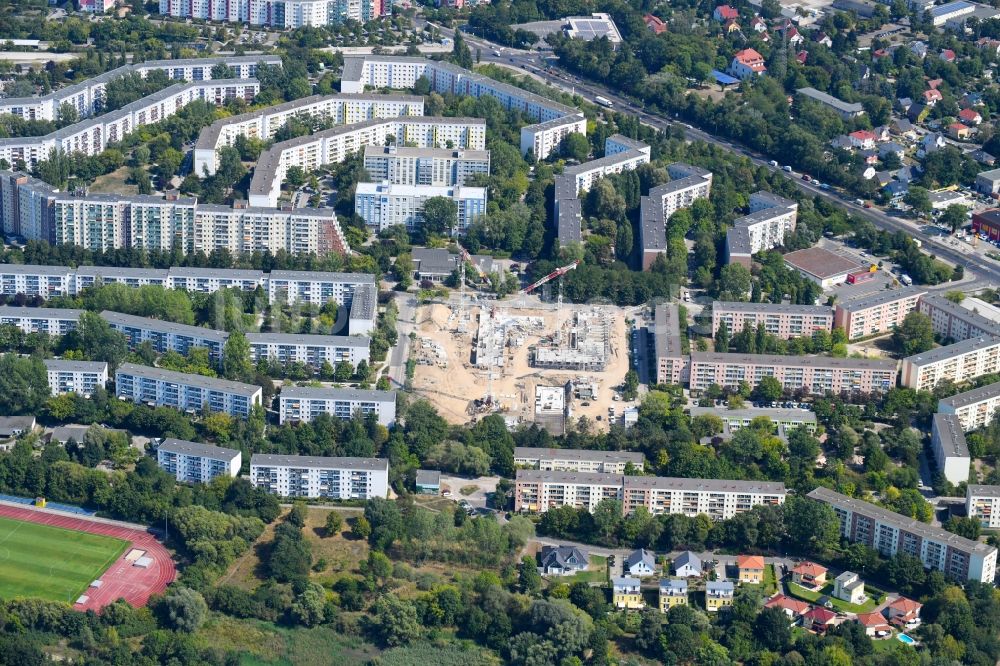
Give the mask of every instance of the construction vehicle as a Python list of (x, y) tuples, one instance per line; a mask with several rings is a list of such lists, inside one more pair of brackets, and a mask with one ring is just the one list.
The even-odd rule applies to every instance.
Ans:
[(524, 295), (545, 284), (553, 279), (561, 276), (576, 268), (581, 261), (577, 260), (566, 266), (558, 268), (519, 292)]

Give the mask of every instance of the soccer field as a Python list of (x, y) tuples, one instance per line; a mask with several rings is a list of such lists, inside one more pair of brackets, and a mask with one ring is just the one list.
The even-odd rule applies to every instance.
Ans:
[(0, 597), (8, 599), (15, 597), (33, 597), (72, 603), (120, 556), (129, 545), (126, 541), (110, 537), (4, 518), (0, 518)]

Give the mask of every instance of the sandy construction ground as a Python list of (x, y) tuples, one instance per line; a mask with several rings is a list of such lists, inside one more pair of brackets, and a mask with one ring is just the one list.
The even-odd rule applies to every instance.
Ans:
[[(554, 331), (558, 317), (555, 308), (519, 307), (516, 300), (497, 303), (498, 310), (512, 316), (543, 317), (545, 329), (534, 334), (524, 334), (520, 345), (507, 347), (504, 354), (504, 367), (493, 369), (493, 393), (502, 406), (502, 413), (529, 422), (533, 420), (535, 387), (564, 385), (569, 381), (583, 380), (598, 383), (597, 397), (584, 407), (578, 399), (571, 400), (571, 421), (582, 415), (588, 416), (596, 428), (608, 429), (609, 407), (614, 407), (616, 419), (620, 419), (623, 410), (628, 403), (613, 400), (614, 388), (621, 384), (630, 366), (624, 310), (611, 306), (601, 306), (611, 319), (610, 358), (607, 368), (601, 372), (581, 372), (535, 368), (528, 366), (529, 348)], [(472, 365), (472, 346), (480, 312), (480, 306), (470, 307), (471, 317), (462, 333), (457, 330), (457, 319), (448, 305), (432, 304), (419, 307), (415, 316), (417, 336), (413, 353), (418, 359), (413, 385), (414, 393), (429, 400), (450, 423), (466, 423), (474, 417), (468, 412), (471, 401), (485, 397), (489, 390), (488, 371)], [(593, 306), (563, 305), (562, 319), (569, 319), (576, 308), (589, 309)]]

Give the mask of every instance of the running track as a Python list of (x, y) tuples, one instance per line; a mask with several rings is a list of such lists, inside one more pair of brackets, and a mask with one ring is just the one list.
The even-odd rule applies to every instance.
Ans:
[(153, 560), (148, 568), (137, 567), (124, 560), (129, 548), (101, 575), (101, 588), (90, 588), (84, 592), (89, 598), (85, 604), (73, 604), (75, 611), (98, 610), (123, 597), (134, 608), (146, 605), (151, 595), (163, 592), (176, 575), (176, 569), (167, 549), (141, 526), (102, 519), (89, 519), (32, 507), (0, 503), (0, 516), (73, 530), (119, 538), (131, 542), (131, 547), (146, 551), (145, 555)]

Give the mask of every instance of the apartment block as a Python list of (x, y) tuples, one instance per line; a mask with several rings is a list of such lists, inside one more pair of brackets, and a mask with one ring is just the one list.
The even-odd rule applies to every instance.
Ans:
[(993, 321), (942, 296), (927, 293), (918, 300), (918, 311), (930, 317), (934, 333), (943, 340), (961, 341), (969, 339), (995, 335), (1000, 333), (1000, 327)]
[(115, 377), (116, 392), (119, 399), (155, 406), (165, 406), (192, 413), (205, 411), (226, 413), (235, 418), (244, 419), (248, 417), (252, 407), (262, 405), (262, 387), (232, 381), (182, 373), (124, 362), (117, 370)]
[(93, 266), (79, 266), (73, 273), (73, 293), (79, 294), (85, 289), (100, 285), (117, 284), (132, 288), (137, 288), (145, 286), (152, 286), (171, 287), (168, 283), (169, 269), (163, 269)]
[(611, 175), (633, 170), (650, 161), (650, 149), (645, 143), (629, 140), (617, 139), (613, 136), (606, 139), (605, 146), (605, 156), (591, 161), (569, 167), (556, 177), (553, 205), (553, 218), (556, 222), (558, 239), (560, 247), (582, 241), (580, 193), (592, 188), (598, 179)]
[(279, 421), (282, 425), (287, 422), (310, 422), (322, 413), (341, 419), (350, 419), (356, 416), (375, 415), (377, 422), (387, 428), (395, 423), (396, 393), (392, 391), (291, 386), (283, 388), (279, 396)]
[(377, 232), (399, 225), (404, 226), (411, 232), (423, 225), (423, 209), (427, 199), (441, 197), (451, 199), (457, 206), (456, 226), (448, 231), (449, 235), (464, 235), (470, 225), (486, 213), (487, 191), (484, 187), (416, 185), (397, 185), (384, 183), (357, 183), (355, 197), (355, 213), (364, 220), (366, 226)]
[[(159, 0), (159, 14), (182, 18), (245, 23), (279, 29), (292, 29), (341, 25), (347, 21), (366, 23), (391, 13), (391, 4), (382, 0)], [(96, 3), (109, 0), (90, 0)]]
[(135, 73), (144, 79), (151, 71), (165, 71), (170, 79), (178, 81), (208, 81), (212, 79), (212, 69), (219, 64), (226, 65), (235, 79), (255, 79), (258, 64), (262, 63), (270, 67), (282, 67), (281, 57), (272, 55), (253, 55), (249, 56), (219, 56), (206, 58), (145, 61), (113, 69), (86, 80), (37, 97), (7, 98), (0, 100), (0, 114), (11, 114), (26, 120), (55, 121), (64, 103), (74, 109), (80, 118), (85, 118), (102, 112), (105, 107), (107, 83)]
[(455, 150), (443, 148), (414, 148), (391, 145), (387, 146), (366, 146), (364, 152), (364, 167), (374, 182), (385, 182), (392, 185), (429, 186), (447, 187), (452, 186), (463, 186), (475, 176), (488, 176), (490, 172), (490, 152), (483, 150)]
[(652, 331), (656, 362), (657, 373), (656, 378), (657, 383), (679, 385), (688, 382), (690, 368), (689, 357), (683, 353), (682, 341), (680, 334), (680, 314), (678, 306), (674, 304), (663, 303), (656, 306), (654, 310), (654, 330)]
[[(19, 173), (0, 172), (0, 222), (5, 233), (20, 236), (27, 240), (42, 240), (58, 244), (71, 244), (93, 250), (103, 250), (129, 248), (190, 253), (226, 250), (235, 255), (263, 252), (314, 253), (347, 253), (348, 247), (334, 212), (328, 209), (263, 209), (241, 205), (227, 206), (199, 203), (193, 198), (115, 195), (62, 194), (46, 184)], [(115, 279), (115, 269), (103, 268), (95, 271), (114, 281), (141, 285), (144, 279), (131, 275), (121, 280)], [(159, 271), (150, 271), (149, 280), (152, 284)], [(129, 269), (118, 269), (124, 276)]]
[(348, 329), (351, 335), (369, 335), (376, 328), (378, 311), (378, 293), (374, 285), (361, 285), (354, 290), (349, 310)]
[(757, 418), (767, 418), (772, 422), (774, 434), (783, 439), (787, 439), (789, 432), (800, 427), (804, 428), (811, 433), (816, 433), (818, 421), (814, 412), (801, 409), (773, 409), (765, 408), (723, 409), (694, 406), (689, 409), (691, 418), (709, 414), (719, 417), (723, 422), (723, 430), (720, 436), (724, 439), (730, 438), (740, 430), (749, 426)]
[(0, 293), (7, 296), (14, 296), (19, 294), (30, 297), (38, 296), (45, 299), (55, 296), (68, 295), (71, 291), (71, 277), (73, 268), (57, 266), (42, 266), (11, 264), (0, 264)]
[(200, 176), (206, 173), (210, 175), (214, 174), (218, 166), (218, 152), (222, 147), (234, 145), (237, 137), (265, 140), (271, 139), (292, 120), (321, 120), (337, 125), (348, 125), (376, 119), (404, 116), (424, 116), (424, 101), (422, 97), (408, 95), (334, 94), (330, 95), (315, 95), (268, 107), (251, 112), (221, 119), (201, 131), (194, 149), (194, 172)]
[(938, 413), (952, 414), (957, 417), (964, 431), (968, 432), (988, 425), (993, 419), (1000, 405), (1000, 381), (939, 400), (937, 409)]
[(156, 457), (158, 466), (175, 477), (177, 481), (187, 483), (207, 483), (217, 477), (223, 476), (235, 478), (239, 473), (242, 462), (242, 452), (237, 450), (172, 438), (168, 438), (157, 447)]
[(603, 498), (622, 501), (624, 514), (630, 513), (639, 507), (644, 507), (653, 514), (682, 514), (690, 516), (704, 514), (716, 520), (727, 519), (759, 505), (781, 505), (785, 498), (785, 489), (782, 483), (634, 476), (624, 476), (612, 474), (519, 469), (516, 473), (515, 488), (515, 511), (542, 512), (558, 506), (572, 506), (592, 511)]
[(971, 580), (992, 583), (996, 574), (997, 548), (953, 534), (941, 528), (932, 526), (864, 501), (846, 496), (819, 486), (807, 495), (833, 508), (840, 522), (841, 535), (849, 541), (862, 543), (876, 550), (884, 557), (892, 557), (901, 552), (920, 559), (926, 569), (942, 571), (947, 577), (960, 581)]
[(360, 499), (385, 498), (388, 493), (388, 460), (376, 458), (320, 457), (287, 455), (253, 454), (250, 464), (250, 480), (254, 486), (277, 496), (299, 498)]
[(255, 363), (264, 359), (285, 366), (300, 363), (318, 371), (326, 364), (336, 368), (338, 363), (347, 362), (355, 367), (362, 361), (369, 362), (370, 338), (366, 336), (343, 336), (271, 333), (249, 333), (245, 335), (250, 346), (251, 358)]
[(464, 69), (446, 61), (434, 61), (419, 57), (384, 56), (372, 55), (345, 58), (341, 86), (342, 92), (363, 92), (366, 88), (412, 88), (420, 77), (427, 79), (435, 92), (476, 97), (489, 96), (498, 100), (506, 109), (518, 111), (538, 122), (521, 128), (520, 147), (523, 154), (533, 151), (537, 159), (547, 158), (567, 133), (574, 132), (586, 133), (586, 122), (579, 110), (522, 89)]
[(269, 274), (266, 286), (270, 303), (285, 302), (292, 304), (302, 303), (320, 307), (332, 301), (343, 307), (351, 307), (354, 295), (359, 287), (375, 289), (375, 276), (370, 274), (305, 271), (295, 271), (275, 270)]
[(657, 256), (666, 252), (666, 226), (669, 219), (677, 210), (691, 206), (696, 200), (709, 197), (712, 183), (712, 173), (704, 169), (684, 163), (672, 163), (667, 168), (671, 181), (650, 189), (648, 195), (640, 200), (640, 242), (642, 249), (642, 262), (643, 270), (648, 270)]
[[(745, 230), (736, 233), (731, 229), (727, 234), (727, 246), (740, 250), (748, 249), (751, 255), (769, 249), (783, 245), (785, 237), (795, 230), (798, 203), (765, 191), (760, 191), (750, 196), (750, 213), (734, 221), (733, 228)], [(746, 238), (749, 240), (749, 248), (744, 247)]]
[(959, 420), (955, 415), (937, 413), (932, 416), (931, 441), (931, 447), (934, 454), (938, 469), (950, 483), (956, 485), (968, 481), (971, 462), (970, 452)]
[(143, 343), (149, 341), (156, 352), (161, 354), (172, 351), (185, 356), (195, 347), (207, 348), (210, 361), (221, 364), (223, 349), (228, 338), (228, 332), (194, 326), (174, 323), (163, 320), (135, 316), (106, 310), (101, 313), (101, 317), (115, 330), (123, 333), (131, 350), (135, 350)]
[(80, 153), (86, 155), (97, 155), (113, 143), (120, 141), (138, 127), (158, 122), (173, 115), (192, 102), (199, 100), (218, 105), (237, 99), (251, 101), (260, 90), (257, 79), (227, 79), (215, 81), (196, 81), (176, 84), (140, 99), (114, 111), (85, 119), (42, 136), (26, 137), (10, 137), (0, 139), (0, 158), (12, 165), (22, 161), (32, 170), (39, 161), (46, 160), (55, 149), (67, 153)]
[(76, 328), (83, 310), (73, 309), (20, 307), (12, 306), (0, 306), (0, 325), (14, 325), (26, 334), (33, 333), (42, 333), (54, 336), (64, 335)]
[(419, 148), (443, 148), (469, 150), (485, 150), (485, 119), (447, 117), (402, 116), (367, 121), (337, 127), (277, 143), (260, 156), (249, 186), (248, 199), (251, 206), (274, 209), (278, 204), (282, 184), (290, 167), (297, 166), (310, 171), (327, 164), (339, 163), (366, 146), (380, 146), (392, 141)]
[(817, 331), (831, 331), (835, 315), (831, 308), (823, 306), (784, 304), (714, 301), (712, 308), (712, 326), (713, 334), (719, 331), (721, 324), (725, 323), (728, 331), (733, 334), (743, 331), (748, 326), (754, 330), (761, 324), (769, 334), (785, 340), (796, 337), (810, 336)]
[(895, 361), (876, 359), (858, 359), (811, 356), (796, 356), (703, 352), (691, 352), (690, 390), (705, 390), (714, 384), (722, 387), (737, 388), (742, 380), (755, 387), (765, 375), (775, 377), (787, 391), (803, 390), (817, 396), (829, 392), (869, 393), (887, 391), (896, 384), (897, 367)]
[(1000, 371), (1000, 337), (980, 337), (965, 339), (957, 343), (929, 350), (903, 359), (901, 369), (901, 385), (918, 390), (931, 390), (941, 381), (949, 380), (957, 384)]
[(836, 304), (834, 318), (834, 326), (843, 329), (850, 340), (891, 332), (901, 325), (907, 314), (917, 309), (918, 303), (926, 294), (926, 290), (916, 287), (906, 287), (899, 289), (887, 290)]
[(98, 387), (104, 388), (109, 379), (107, 362), (66, 360), (58, 359), (44, 359), (44, 363), (47, 371), (48, 383), (53, 396), (68, 393), (76, 393), (85, 397), (90, 397)]
[(514, 456), (515, 466), (547, 471), (558, 471), (615, 474), (625, 474), (629, 465), (640, 473), (644, 468), (644, 455), (638, 452), (540, 448), (526, 447), (515, 447)]
[(984, 529), (1000, 529), (1000, 486), (989, 485), (967, 484), (966, 515), (978, 521)]

